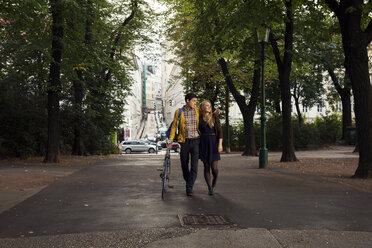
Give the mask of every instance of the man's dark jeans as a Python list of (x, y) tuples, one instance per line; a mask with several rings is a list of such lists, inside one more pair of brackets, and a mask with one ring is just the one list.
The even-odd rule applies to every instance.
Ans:
[[(201, 139), (198, 138), (194, 139), (186, 139), (185, 143), (181, 143), (181, 149), (180, 153), (181, 165), (184, 179), (186, 183), (186, 192), (192, 192), (193, 186), (197, 177), (198, 168), (199, 150), (199, 146), (200, 140)], [(191, 156), (191, 165), (189, 169), (189, 164), (190, 158)]]

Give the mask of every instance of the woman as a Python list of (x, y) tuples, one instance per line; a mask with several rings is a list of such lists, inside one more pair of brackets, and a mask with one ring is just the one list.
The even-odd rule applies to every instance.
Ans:
[[(212, 113), (211, 101), (206, 100), (201, 103), (200, 108), (201, 113), (199, 123), (199, 129), (201, 133), (200, 142), (200, 158), (204, 164), (204, 177), (208, 187), (208, 191), (209, 195), (213, 195), (216, 185), (218, 174), (218, 170), (217, 166), (220, 159), (220, 155), (219, 153), (223, 151), (222, 145), (222, 141), (223, 135), (220, 121), (216, 115)], [(213, 175), (213, 179), (211, 183), (211, 170)]]

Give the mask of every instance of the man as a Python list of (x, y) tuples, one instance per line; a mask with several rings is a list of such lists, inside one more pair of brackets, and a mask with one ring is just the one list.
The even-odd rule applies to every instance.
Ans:
[[(199, 152), (199, 145), (200, 141), (199, 138), (200, 134), (199, 127), (199, 108), (196, 107), (197, 100), (197, 96), (193, 93), (188, 93), (185, 97), (186, 105), (183, 106), (179, 121), (178, 121), (179, 109), (175, 110), (174, 119), (171, 129), (169, 139), (171, 142), (174, 139), (178, 123), (178, 137), (177, 141), (179, 142), (181, 146), (180, 157), (182, 170), (184, 179), (186, 183), (186, 192), (187, 196), (193, 196), (193, 188), (195, 181), (197, 177), (198, 166)], [(190, 156), (191, 158), (190, 169), (189, 166)]]

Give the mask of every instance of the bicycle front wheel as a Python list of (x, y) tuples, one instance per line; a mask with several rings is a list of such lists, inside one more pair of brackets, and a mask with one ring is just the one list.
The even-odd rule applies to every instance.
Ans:
[(166, 185), (168, 174), (168, 159), (166, 159), (164, 165), (164, 169), (162, 175), (162, 197), (163, 201), (165, 199), (166, 191)]

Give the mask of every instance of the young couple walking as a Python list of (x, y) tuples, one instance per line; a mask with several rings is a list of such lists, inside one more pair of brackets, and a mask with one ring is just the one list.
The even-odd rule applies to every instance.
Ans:
[[(186, 193), (189, 197), (193, 195), (193, 187), (197, 177), (198, 167), (198, 163), (199, 157), (204, 164), (204, 177), (208, 187), (208, 194), (213, 196), (216, 185), (218, 174), (218, 170), (217, 166), (220, 159), (220, 152), (222, 152), (222, 143), (223, 135), (220, 121), (218, 117), (219, 109), (212, 114), (212, 107), (210, 101), (206, 100), (200, 104), (200, 109), (196, 107), (197, 101), (197, 96), (193, 93), (188, 93), (185, 97), (186, 104), (182, 108), (181, 114), (179, 117), (179, 109), (175, 110), (174, 119), (170, 133), (169, 140), (173, 140), (175, 135), (178, 124), (178, 136), (177, 140), (181, 146), (180, 157), (183, 176), (186, 183)], [(213, 179), (211, 177), (211, 173), (212, 171)]]

